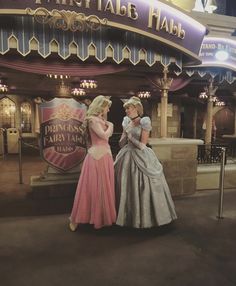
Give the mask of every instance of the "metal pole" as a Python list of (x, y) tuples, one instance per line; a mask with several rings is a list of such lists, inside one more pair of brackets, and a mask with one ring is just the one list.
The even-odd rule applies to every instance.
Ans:
[(23, 184), (22, 171), (22, 138), (20, 134), (18, 141), (18, 145), (19, 161), (19, 183), (22, 184)]
[(226, 152), (226, 148), (222, 147), (221, 150), (221, 165), (220, 172), (219, 189), (220, 191), (219, 196), (219, 200), (218, 215), (218, 219), (223, 219), (223, 208), (224, 190), (224, 184), (225, 168)]
[(5, 135), (4, 137), (5, 133), (5, 130), (2, 128), (0, 128), (0, 135), (2, 138), (1, 137), (2, 141), (1, 139), (2, 143), (1, 141), (2, 145), (2, 149), (1, 147), (2, 151), (2, 157), (4, 161), (5, 158), (5, 141), (4, 143), (5, 140), (4, 139)]

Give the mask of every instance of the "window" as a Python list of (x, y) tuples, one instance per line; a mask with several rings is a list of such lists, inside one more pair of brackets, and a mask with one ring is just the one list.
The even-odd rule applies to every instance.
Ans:
[(21, 105), (21, 127), (22, 133), (31, 133), (32, 131), (31, 111), (31, 104), (28, 102), (23, 102)]
[(15, 124), (16, 110), (16, 106), (14, 102), (8, 98), (6, 97), (2, 97), (4, 98), (0, 99), (0, 127), (3, 128), (12, 128), (16, 127)]

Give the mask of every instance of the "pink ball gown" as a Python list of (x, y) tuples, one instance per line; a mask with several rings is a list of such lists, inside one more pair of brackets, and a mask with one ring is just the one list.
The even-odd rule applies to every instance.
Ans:
[(86, 223), (93, 224), (96, 229), (106, 226), (112, 225), (116, 220), (115, 198), (114, 183), (114, 171), (113, 160), (110, 147), (108, 143), (108, 139), (112, 135), (113, 129), (112, 123), (107, 124), (101, 117), (91, 116), (88, 123), (91, 140), (91, 147), (89, 148), (83, 164), (75, 196), (72, 212), (70, 218), (71, 223), (75, 225), (82, 223)]

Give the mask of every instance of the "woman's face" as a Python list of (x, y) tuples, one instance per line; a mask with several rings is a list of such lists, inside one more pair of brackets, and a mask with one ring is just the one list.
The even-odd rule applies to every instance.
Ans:
[(109, 113), (110, 107), (108, 104), (105, 108), (104, 106), (103, 115), (107, 115), (108, 111)]
[(125, 109), (126, 114), (129, 118), (133, 118), (137, 116), (138, 116), (137, 108), (133, 105), (128, 105)]

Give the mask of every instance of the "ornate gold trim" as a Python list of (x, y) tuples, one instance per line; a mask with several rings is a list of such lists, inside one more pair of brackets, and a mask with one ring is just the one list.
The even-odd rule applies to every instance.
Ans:
[(69, 30), (73, 32), (78, 31), (99, 30), (102, 25), (107, 25), (108, 20), (105, 18), (101, 19), (95, 15), (91, 15), (87, 16), (83, 13), (77, 13), (73, 11), (69, 11), (61, 10), (61, 11), (54, 9), (51, 12), (44, 8), (37, 8), (35, 11), (30, 8), (26, 8), (26, 14), (33, 16), (38, 23), (43, 24), (48, 24), (51, 28), (62, 29), (64, 32)]
[(168, 77), (169, 70), (167, 66), (164, 66), (163, 73), (163, 78), (158, 78), (156, 81), (157, 84), (160, 89), (163, 93), (162, 96), (168, 96), (168, 90), (169, 90), (173, 80), (173, 78)]
[[(117, 28), (140, 34), (144, 36), (161, 42), (162, 43), (174, 48), (180, 53), (185, 55), (191, 58), (192, 61), (196, 64), (200, 64), (201, 60), (199, 56), (195, 53), (180, 45), (175, 43), (172, 41), (146, 31), (123, 24), (118, 23), (116, 22), (110, 21), (106, 19), (107, 21), (106, 25), (115, 28)], [(0, 9), (0, 14), (9, 14), (24, 15), (26, 14), (26, 10), (12, 9)]]
[(201, 63), (200, 57), (198, 55), (191, 51), (186, 48), (185, 47), (175, 43), (172, 41), (160, 36), (156, 35), (153, 34), (137, 28), (126, 25), (111, 21), (108, 20), (107, 23), (108, 26), (125, 30), (139, 34), (144, 36), (161, 42), (168, 45), (169, 46), (174, 48), (178, 50), (177, 51), (188, 56), (198, 64)]
[(186, 68), (195, 68), (210, 67), (224, 68), (229, 69), (233, 71), (236, 71), (236, 69), (235, 65), (231, 64), (233, 65), (225, 63), (213, 63), (215, 62), (208, 63), (204, 63), (204, 60), (203, 63), (199, 65), (186, 65)]

